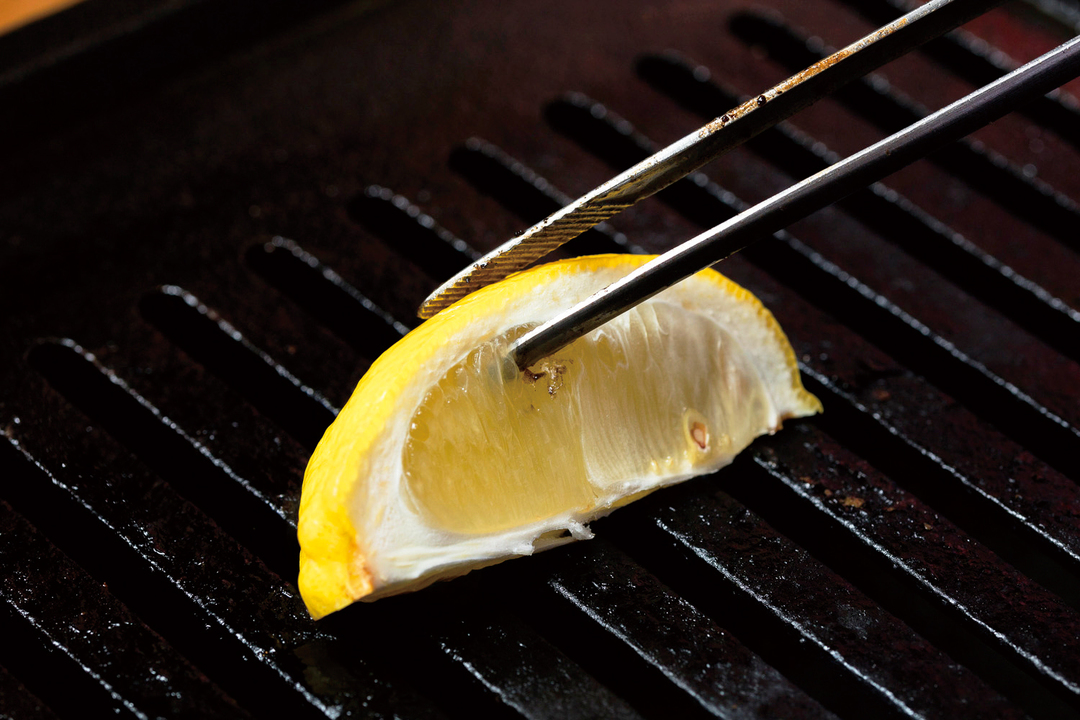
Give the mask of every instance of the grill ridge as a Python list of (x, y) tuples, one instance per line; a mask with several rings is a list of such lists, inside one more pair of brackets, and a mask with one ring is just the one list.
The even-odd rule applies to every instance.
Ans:
[[(468, 180), (476, 189), (496, 197), (503, 206), (527, 222), (537, 222), (572, 202), (570, 197), (551, 186), (548, 181), (492, 144), (478, 138), (470, 138), (464, 145), (453, 149), (448, 165)], [(571, 254), (597, 254), (613, 252), (641, 252), (637, 247), (629, 243), (625, 236), (613, 229), (609, 223), (602, 221), (562, 246), (565, 252)]]
[(409, 328), (393, 318), (294, 242), (277, 236), (271, 242), (249, 248), (246, 257), (248, 264), (273, 286), (292, 299), (345, 341), (370, 358), (405, 334)]
[[(762, 715), (832, 717), (829, 713), (763, 661), (730, 632), (720, 627), (706, 614), (661, 583), (652, 571), (611, 541), (617, 531), (607, 519), (603, 538), (574, 548), (564, 562), (551, 557), (538, 556), (545, 592), (527, 613), (543, 634), (570, 648), (587, 647), (590, 657), (580, 661), (598, 677), (610, 677), (612, 685), (624, 690), (637, 707), (648, 708), (651, 716), (711, 714), (722, 717), (756, 717)], [(630, 650), (644, 661), (630, 677), (619, 677), (626, 670), (609, 667), (606, 659)], [(596, 582), (597, 567), (610, 569), (603, 582)], [(631, 612), (618, 612), (616, 608), (629, 608)], [(694, 712), (693, 700), (701, 704)], [(663, 644), (653, 641), (662, 636)], [(656, 687), (660, 695), (652, 696)]]
[[(739, 617), (733, 631), (772, 665), (813, 693), (842, 717), (867, 713), (884, 716), (949, 715), (946, 706), (971, 694), (981, 695), (985, 713), (1002, 704), (1002, 699), (964, 671), (951, 668), (951, 661), (913, 634), (903, 622), (887, 614), (830, 569), (779, 534), (764, 519), (722, 490), (678, 489), (669, 500), (649, 509), (648, 517), (636, 517), (636, 528), (616, 528), (617, 539), (635, 549), (678, 593), (717, 618)], [(911, 671), (954, 675), (956, 693), (948, 697), (936, 697), (918, 690), (920, 684), (893, 675), (880, 654), (902, 657), (910, 653), (921, 660), (898, 663)], [(862, 622), (841, 622), (831, 613), (852, 614)], [(721, 580), (703, 574), (707, 568), (716, 572)], [(638, 539), (639, 528), (646, 529), (646, 537)], [(869, 643), (867, 630), (876, 636)]]
[[(792, 467), (781, 470), (774, 456), (764, 452), (753, 455), (758, 464), (794, 491), (796, 495), (825, 511), (816, 513), (807, 525), (831, 522), (858, 537), (863, 545), (875, 549), (877, 560), (922, 586), (922, 591), (947, 614), (956, 615), (973, 632), (982, 633), (1017, 665), (1066, 697), (1076, 692), (1077, 669), (1074, 653), (1066, 649), (1047, 662), (1053, 651), (1040, 658), (1029, 649), (1046, 637), (1070, 637), (1078, 620), (1075, 612), (1008, 566), (963, 535), (944, 518), (869, 467), (860, 467), (860, 462), (837, 448), (829, 436), (821, 435), (812, 439), (819, 449), (813, 453), (802, 452), (781, 440), (775, 445), (783, 445)], [(1042, 597), (1040, 617), (1020, 631), (1000, 619), (1009, 615), (1001, 609), (1015, 601), (1008, 594), (999, 592), (1001, 587), (1025, 587), (1032, 588), (1027, 600)], [(940, 554), (930, 551), (913, 564), (899, 556), (922, 537), (943, 547)], [(813, 492), (818, 489), (803, 479), (816, 470), (819, 476), (829, 472), (833, 481), (832, 496)], [(874, 523), (867, 523), (865, 515), (848, 510), (876, 502), (888, 505)], [(807, 528), (793, 534), (806, 540), (805, 547), (815, 548), (816, 543)], [(749, 484), (744, 493), (762, 498), (766, 489)], [(1035, 624), (1046, 622), (1044, 632), (1032, 631)], [(949, 551), (966, 545), (966, 552), (954, 555)], [(833, 471), (823, 470), (839, 459), (845, 467), (833, 465)], [(803, 434), (804, 441), (815, 434), (812, 430)], [(834, 557), (833, 566), (842, 565), (844, 561)], [(907, 616), (910, 612), (897, 609), (898, 615)], [(884, 596), (878, 602), (893, 605)], [(864, 504), (849, 502), (854, 497)]]
[[(1037, 178), (1028, 176), (1002, 156), (974, 140), (964, 139), (931, 154), (927, 159), (954, 174), (1019, 217), (1075, 250), (1078, 242), (1075, 229), (1080, 220), (1080, 209), (1074, 201)], [(928, 114), (921, 106), (889, 86), (888, 82), (879, 76), (866, 78), (852, 83), (835, 94), (836, 101), (870, 121), (883, 132), (890, 133), (904, 128)], [(730, 23), (733, 34), (748, 44), (766, 48), (772, 57), (794, 71), (825, 58), (828, 52), (816, 50), (805, 37), (767, 14), (751, 12), (735, 14)]]
[(303, 383), (265, 353), (246, 340), (242, 334), (204, 305), (193, 295), (171, 285), (158, 293), (145, 295), (139, 305), (142, 315), (197, 362), (207, 368), (244, 396), (245, 400), (272, 419), (309, 450), (313, 450), (324, 430), (333, 420), (338, 411), (325, 397)]
[[(1020, 66), (1003, 52), (964, 30), (957, 30), (929, 42), (920, 47), (920, 52), (973, 85), (980, 86), (995, 80)], [(1043, 97), (1035, 100), (1016, 111), (1052, 131), (1075, 146), (1080, 146), (1080, 102), (1066, 92), (1056, 90)], [(871, 22), (884, 23), (903, 12), (902, 5), (894, 0), (841, 0)]]
[[(128, 460), (120, 460), (105, 446), (98, 466), (114, 468), (124, 480), (121, 488), (91, 476), (69, 477), (75, 469), (56, 457), (63, 476), (47, 471), (39, 464), (24, 475), (27, 499), (38, 500), (44, 492), (70, 494), (76, 505), (76, 528), (105, 525), (105, 533), (114, 533), (130, 551), (92, 562), (112, 588), (122, 590), (140, 615), (154, 620), (154, 627), (240, 703), (257, 714), (283, 709), (303, 717), (312, 717), (312, 704), (296, 696), (296, 689), (274, 648), (289, 646), (312, 634), (311, 622), (297, 612), (296, 598), (282, 597), (279, 578), (270, 575), (265, 567), (213, 524), (211, 520)], [(78, 545), (101, 534), (93, 529), (67, 540), (68, 554), (87, 551)], [(46, 495), (47, 504), (36, 502), (31, 506), (49, 520), (56, 500)], [(124, 507), (131, 503), (142, 510), (136, 517), (130, 517)], [(230, 586), (244, 588), (242, 595), (223, 591)], [(163, 508), (167, 515), (157, 519), (153, 514)], [(138, 558), (134, 565), (126, 564), (132, 553)], [(126, 668), (137, 675), (146, 668)], [(53, 486), (47, 491), (32, 486)], [(104, 551), (116, 544), (99, 546)]]
[[(291, 547), (275, 541), (276, 532), (256, 533), (252, 528), (230, 523), (228, 507), (241, 506), (249, 517), (245, 522), (258, 519), (251, 527), (277, 528), (279, 532), (290, 532), (285, 515), (266, 495), (210, 453), (204, 446), (167, 418), (156, 408), (98, 362), (96, 358), (71, 341), (40, 344), (31, 351), (29, 360), (61, 393), (152, 466), (156, 472), (181, 487), (201, 504), (214, 508), (232, 532), (252, 543), (279, 567), (286, 566)], [(219, 480), (212, 488), (206, 484), (207, 477)]]
[[(10, 580), (25, 574), (44, 581), (50, 591), (29, 597), (16, 609), (56, 648), (79, 666), (79, 670), (98, 680), (117, 710), (149, 716), (164, 715), (175, 717), (248, 717), (233, 701), (214, 686), (197, 670), (83, 571), (62, 555), (7, 503), (0, 502), (0, 528), (4, 542), (4, 552), (0, 553), (6, 577)], [(149, 677), (144, 677), (130, 671), (131, 666), (149, 669)], [(74, 682), (82, 691), (92, 695), (93, 690)], [(9, 594), (18, 591), (9, 585), (4, 591)], [(67, 678), (80, 673), (76, 671), (64, 673)]]
[(348, 206), (349, 215), (353, 220), (366, 226), (368, 230), (384, 238), (392, 239), (402, 254), (411, 258), (432, 278), (449, 277), (466, 267), (469, 263), (480, 259), (481, 255), (447, 230), (438, 226), (430, 216), (421, 213), (420, 209), (406, 198), (380, 186), (369, 186), (364, 193), (353, 199)]
[[(951, 281), (1019, 324), (1058, 351), (1075, 359), (1080, 356), (1080, 314), (1039, 286), (1008, 267), (883, 183), (876, 183), (868, 189), (854, 193), (837, 204), (849, 214), (944, 275)], [(713, 117), (737, 101), (735, 93), (716, 84), (708, 70), (673, 53), (660, 56), (644, 56), (637, 65), (638, 74), (656, 89), (700, 116)], [(781, 124), (746, 143), (753, 151), (794, 177), (804, 177), (819, 171), (841, 158), (823, 144), (788, 124)], [(584, 111), (593, 107), (587, 98), (576, 96), (565, 101)], [(562, 104), (548, 106), (550, 122), (560, 122), (558, 114)], [(564, 122), (569, 133), (572, 118), (567, 116)]]

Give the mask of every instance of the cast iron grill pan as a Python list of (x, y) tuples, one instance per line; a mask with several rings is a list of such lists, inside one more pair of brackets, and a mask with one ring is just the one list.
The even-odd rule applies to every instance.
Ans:
[[(154, 11), (84, 5), (0, 40), (0, 55), (21, 71), (0, 77), (0, 97), (29, 99), (26, 114), (8, 115), (0, 222), (0, 373), (0, 716), (67, 717), (109, 712), (140, 717), (1064, 717), (1080, 717), (1080, 382), (1078, 105), (1066, 89), (724, 262), (722, 271), (751, 289), (777, 314), (826, 413), (757, 442), (725, 471), (651, 496), (593, 525), (597, 539), (493, 568), (407, 596), (352, 607), (314, 624), (296, 594), (296, 511), (305, 460), (369, 363), (418, 322), (412, 312), (426, 294), (467, 262), (672, 139), (902, 11), (887, 0), (775, 2), (768, 11), (740, 4), (548, 3), (543, 13), (523, 3), (277, 4), (255, 23), (253, 4), (185, 2)], [(1076, 6), (1015, 3), (888, 67), (566, 246), (562, 254), (660, 251), (881, 136), (1075, 34)]]

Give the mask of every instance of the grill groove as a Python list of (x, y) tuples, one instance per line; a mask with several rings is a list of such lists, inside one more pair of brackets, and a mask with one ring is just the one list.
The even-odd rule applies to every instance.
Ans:
[[(1079, 247), (1075, 229), (1080, 221), (1080, 211), (1075, 202), (1039, 179), (1030, 177), (999, 154), (972, 140), (963, 140), (931, 154), (928, 159), (954, 174), (1016, 215), (1074, 249)], [(864, 78), (837, 92), (837, 100), (887, 133), (899, 130), (929, 114), (924, 108), (891, 88), (886, 81)], [(829, 54), (823, 51), (815, 52), (805, 38), (767, 16), (759, 13), (741, 13), (732, 18), (731, 31), (746, 43), (766, 48), (772, 57), (793, 71), (818, 61)]]
[[(103, 587), (64, 557), (6, 503), (0, 503), (0, 538), (4, 538), (0, 558), (5, 584), (2, 589), (6, 597), (17, 599), (16, 609), (45, 639), (79, 665), (78, 669), (98, 681), (116, 709), (151, 716), (210, 718), (242, 718), (248, 715), (118, 602)], [(44, 590), (28, 597), (18, 585), (29, 582)]]

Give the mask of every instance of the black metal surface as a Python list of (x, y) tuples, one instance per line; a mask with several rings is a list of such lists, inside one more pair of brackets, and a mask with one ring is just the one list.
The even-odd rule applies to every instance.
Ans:
[[(931, 160), (963, 179), (975, 189), (992, 196), (995, 200), (1026, 221), (1053, 235), (1061, 242), (1076, 248), (1077, 239), (1075, 228), (1080, 219), (1080, 210), (1075, 201), (1038, 179), (1026, 176), (1021, 168), (1011, 164), (1003, 156), (967, 141), (960, 141), (950, 147), (944, 148), (931, 156)], [(888, 132), (895, 132), (924, 117), (928, 112), (911, 99), (893, 92), (880, 92), (874, 85), (873, 78), (869, 76), (858, 83), (837, 92), (835, 98), (858, 113), (869, 118), (879, 127)], [(732, 30), (745, 42), (767, 48), (770, 53), (793, 71), (823, 58), (823, 53), (813, 51), (807, 40), (786, 26), (773, 23), (769, 17), (753, 13), (743, 13), (732, 20)]]
[[(767, 17), (739, 3), (547, 3), (543, 13), (520, 3), (414, 1), (384, 6), (371, 3), (276, 4), (255, 21), (245, 3), (103, 4), (93, 2), (1, 41), (0, 95), (27, 108), (9, 124), (0, 189), (0, 604), (0, 716), (333, 717), (1080, 717), (1080, 425), (1075, 230), (1068, 225), (1080, 193), (1072, 98), (1058, 96), (981, 132), (950, 170), (990, 164), (1021, 192), (981, 174), (964, 180), (924, 163), (724, 263), (724, 272), (756, 293), (777, 314), (826, 413), (758, 442), (728, 470), (648, 497), (592, 525), (599, 539), (489, 569), (410, 595), (352, 607), (314, 624), (296, 594), (295, 516), (304, 464), (316, 439), (372, 359), (414, 325), (418, 302), (465, 263), (647, 153), (652, 144), (678, 138), (741, 96), (774, 85), (787, 71), (775, 59), (849, 43), (898, 10), (891, 0), (775, 0)], [(1010, 63), (992, 45), (1024, 61), (1066, 38), (1060, 24), (1025, 5), (1010, 5), (968, 26), (970, 33), (888, 66), (850, 112), (831, 100), (628, 212), (565, 252), (662, 250), (882, 134), (856, 115), (902, 93), (936, 108)], [(1018, 192), (1041, 194), (1058, 209), (1032, 215)]]
[[(837, 203), (847, 213), (922, 261), (931, 264), (950, 281), (1023, 326), (1058, 351), (1076, 359), (1080, 349), (1080, 313), (1030, 280), (1024, 277), (884, 184), (876, 184)], [(735, 93), (723, 87), (685, 58), (670, 54), (644, 56), (638, 66), (639, 75), (659, 91), (669, 95), (689, 110), (701, 116), (713, 116), (738, 100)], [(840, 157), (822, 143), (789, 125), (782, 125), (751, 144), (753, 151), (793, 177), (804, 177), (824, 169)], [(567, 116), (570, 107), (588, 105), (587, 99), (577, 96), (548, 109), (553, 124)]]
[[(5, 503), (0, 505), (4, 594), (20, 617), (16, 620), (30, 624), (43, 637), (24, 640), (20, 645), (51, 645), (77, 668), (93, 678), (108, 677), (116, 683), (104, 693), (105, 687), (98, 688), (98, 702), (117, 712), (136, 708), (150, 715), (178, 717), (244, 717), (248, 716), (225, 694), (110, 595), (108, 591), (48, 543), (29, 523)], [(7, 643), (16, 671), (24, 667), (11, 642), (19, 633), (9, 631)], [(110, 673), (112, 666), (145, 668), (145, 672), (117, 675)], [(70, 708), (58, 708), (72, 714), (90, 698), (72, 696)]]
[[(982, 39), (963, 31), (958, 31), (948, 36), (931, 41), (922, 46), (921, 52), (956, 75), (975, 85), (983, 85), (996, 79), (1015, 68), (1013, 64), (1004, 53)], [(1075, 145), (1080, 144), (1080, 105), (1070, 96), (1053, 92), (1044, 97), (1033, 101), (1017, 111)], [(845, 3), (872, 22), (886, 22), (895, 14), (903, 11), (903, 4), (897, 0), (882, 2), (875, 0), (849, 0)]]
[[(674, 548), (664, 548), (661, 539), (653, 541), (658, 553), (667, 551), (673, 563), (682, 562), (686, 578), (710, 569), (718, 575), (699, 578), (696, 583), (681, 582), (678, 589), (716, 614), (733, 614), (755, 628), (754, 648), (788, 674), (814, 686), (842, 714), (887, 717), (963, 714), (986, 716), (1015, 713), (999, 695), (989, 691), (967, 671), (808, 554), (775, 531), (756, 514), (722, 492), (677, 494), (656, 508), (650, 519), (639, 518), (647, 527), (650, 523)], [(945, 694), (936, 689), (944, 685), (951, 689)]]
[[(761, 132), (850, 82), (860, 78), (926, 42), (986, 13), (1005, 0), (933, 0), (891, 21), (820, 62), (813, 63), (755, 97), (726, 112), (578, 198), (502, 244), (438, 288), (419, 308), (418, 316), (428, 318), (472, 292), (527, 267), (578, 235), (714, 160)], [(551, 337), (524, 337), (512, 354), (522, 371), (561, 347)], [(596, 313), (588, 320), (575, 321), (576, 329), (561, 328), (557, 335), (568, 336), (563, 345), (612, 318), (608, 313)], [(1057, 81), (1048, 75), (1040, 90), (1045, 94), (1075, 75), (1067, 70)], [(691, 274), (669, 274), (667, 286)], [(713, 253), (712, 263), (724, 258), (727, 254)], [(902, 145), (888, 153), (899, 159)], [(542, 331), (549, 336), (556, 334), (550, 326)], [(1068, 55), (1064, 46), (1052, 54)], [(696, 271), (705, 267), (705, 260), (697, 264)], [(648, 284), (642, 276), (638, 287)], [(1046, 57), (1047, 66), (1057, 63)], [(772, 229), (786, 225), (779, 221)], [(818, 207), (831, 204), (823, 200)]]

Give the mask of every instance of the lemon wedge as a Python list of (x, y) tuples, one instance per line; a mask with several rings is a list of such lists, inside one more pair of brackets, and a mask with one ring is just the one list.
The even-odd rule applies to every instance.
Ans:
[(311, 615), (317, 619), (360, 599), (369, 600), (414, 589), (488, 565), (591, 536), (586, 523), (648, 492), (725, 466), (757, 436), (777, 430), (784, 419), (819, 413), (820, 402), (803, 388), (792, 348), (774, 318), (752, 294), (711, 269), (698, 273), (580, 339), (526, 372), (505, 380), (501, 371), (507, 348), (515, 338), (650, 260), (644, 256), (600, 255), (552, 263), (519, 273), (474, 293), (436, 315), (393, 346), (373, 364), (315, 450), (305, 474), (299, 518), (300, 562), (299, 588)]

